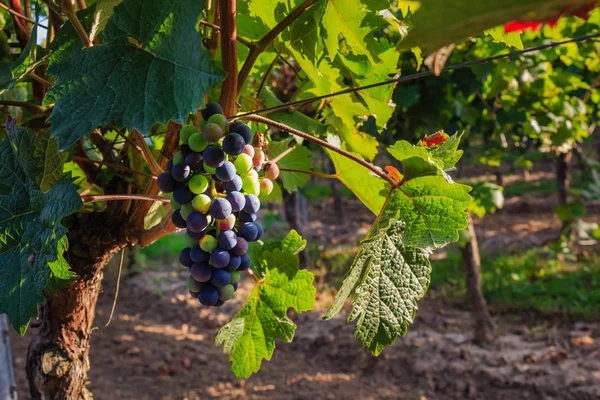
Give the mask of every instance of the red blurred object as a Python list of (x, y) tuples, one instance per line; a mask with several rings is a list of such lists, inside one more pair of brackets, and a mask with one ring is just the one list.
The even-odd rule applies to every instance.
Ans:
[(391, 166), (386, 166), (384, 169), (393, 180), (398, 183), (401, 181), (402, 177), (402, 176), (398, 170), (395, 167)]
[(560, 17), (570, 15), (579, 17), (584, 19), (588, 19), (588, 14), (597, 6), (600, 1), (596, 0), (582, 5), (573, 5), (563, 8), (558, 14), (537, 20), (517, 20), (509, 22), (505, 25), (505, 32), (507, 33), (519, 31), (523, 31), (529, 29), (533, 31), (539, 30), (544, 24), (554, 27)]
[(421, 141), (421, 145), (427, 147), (431, 147), (436, 145), (440, 145), (446, 142), (449, 138), (447, 134), (442, 131), (439, 131), (435, 133), (430, 135), (426, 135)]
[[(23, 15), (23, 12), (20, 0), (10, 0), (10, 7), (11, 9), (19, 14)], [(26, 22), (23, 18), (19, 17), (18, 21), (20, 22), (23, 27), (25, 26)]]

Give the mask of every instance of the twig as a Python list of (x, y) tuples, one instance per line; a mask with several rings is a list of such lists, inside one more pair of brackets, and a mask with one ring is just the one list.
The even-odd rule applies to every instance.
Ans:
[[(30, 18), (26, 17), (26, 16), (15, 11), (11, 9), (11, 8), (0, 2), (0, 7), (9, 13), (22, 19), (33, 24), (35, 24), (36, 21)], [(42, 28), (46, 29), (49, 27), (39, 24), (37, 25)]]
[(109, 201), (139, 200), (156, 201), (160, 201), (164, 203), (169, 203), (170, 199), (166, 197), (160, 196), (156, 196), (136, 194), (129, 195), (101, 195), (85, 196), (81, 196), (81, 198), (84, 203), (88, 202)]
[[(52, 86), (52, 83), (44, 79), (33, 72), (32, 71), (29, 75), (32, 79), (41, 83), (48, 86)], [(53, 107), (47, 107), (48, 109)]]
[[(93, 46), (93, 44), (78, 18), (73, 7), (71, 5), (70, 9), (65, 9), (64, 12), (79, 36), (84, 45), (89, 48)], [(62, 3), (66, 3), (70, 4), (71, 3), (67, 1)]]
[(131, 142), (138, 150), (142, 155), (144, 159), (148, 164), (150, 170), (153, 174), (157, 176), (164, 171), (154, 158), (154, 157), (144, 138), (138, 130), (133, 129), (129, 135), (132, 136), (135, 143)]
[(124, 260), (124, 256), (125, 248), (121, 249), (121, 254), (118, 273), (116, 287), (115, 295), (110, 315), (108, 320), (105, 326), (105, 328), (109, 326), (111, 322), (116, 308), (117, 300), (119, 292), (122, 269)]
[(86, 4), (85, 0), (77, 0), (78, 6), (79, 9), (82, 10), (87, 8), (87, 4)]
[(258, 90), (255, 96), (258, 99), (268, 77), (270, 74), (275, 64), (280, 57), (280, 53), (278, 52), (277, 51), (276, 55), (265, 72), (262, 79)]
[[(236, 40), (245, 46), (250, 47), (254, 45), (252, 41), (244, 37), (237, 35)], [(208, 26), (209, 27), (218, 32), (221, 28), (218, 26), (214, 24), (204, 20), (200, 20), (200, 25)]]
[(221, 34), (221, 61), (222, 67), (227, 75), (222, 84), (220, 98), (220, 103), (223, 109), (224, 115), (234, 115), (236, 112), (236, 105), (238, 86), (238, 75), (237, 44), (236, 40), (237, 36), (236, 23), (236, 0), (219, 0), (221, 4), (221, 25), (222, 29)]
[(305, 174), (317, 177), (325, 178), (330, 179), (337, 179), (340, 177), (336, 174), (328, 174), (311, 171), (286, 168), (280, 168), (279, 170), (282, 172), (292, 172)]
[(73, 161), (85, 162), (90, 163), (102, 165), (112, 168), (117, 169), (147, 177), (151, 179), (157, 179), (157, 177), (150, 174), (142, 173), (144, 172), (134, 170), (120, 165), (102, 161), (99, 161), (83, 157), (78, 156), (74, 156)]
[(36, 104), (18, 101), (6, 100), (0, 100), (0, 106), (11, 106), (24, 108), (32, 110), (37, 112), (42, 113), (46, 112), (49, 108), (42, 106)]
[(308, 9), (320, 0), (307, 0), (298, 6), (268, 32), (253, 46), (240, 71), (238, 77), (238, 92), (240, 92), (254, 65), (259, 56), (273, 40)]
[(289, 132), (337, 153), (363, 166), (371, 171), (376, 175), (385, 180), (393, 187), (397, 187), (398, 183), (384, 172), (365, 160), (350, 153), (325, 141), (286, 125), (258, 115), (250, 115), (240, 118), (243, 119), (258, 122)]
[(294, 144), (294, 145), (285, 150), (274, 158), (270, 160), (271, 162), (276, 163), (280, 161), (283, 158), (294, 150), (295, 150), (296, 146), (296, 144)]

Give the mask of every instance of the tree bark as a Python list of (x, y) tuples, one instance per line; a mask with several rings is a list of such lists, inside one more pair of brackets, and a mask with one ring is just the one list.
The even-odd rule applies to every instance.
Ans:
[(568, 164), (571, 157), (571, 152), (567, 153), (561, 153), (557, 155), (556, 170), (556, 177), (557, 187), (559, 199), (559, 204), (563, 205), (567, 205), (568, 201), (569, 188), (570, 184), (568, 174)]
[(476, 234), (472, 220), (469, 216), (469, 224), (468, 228), (470, 240), (465, 246), (461, 248), (463, 264), (465, 270), (467, 293), (472, 307), (473, 313), (475, 332), (475, 341), (478, 343), (486, 343), (493, 339), (495, 328), (486, 303), (483, 293), (481, 281), (481, 261)]
[(103, 214), (81, 216), (81, 223), (69, 232), (70, 250), (65, 254), (71, 268), (78, 275), (78, 279), (66, 288), (58, 291), (54, 294), (46, 293), (46, 304), (41, 307), (40, 318), (41, 325), (38, 333), (33, 339), (29, 346), (26, 369), (32, 398), (48, 400), (69, 399), (92, 399), (92, 394), (87, 388), (88, 381), (87, 374), (90, 368), (89, 358), (90, 340), (92, 334), (96, 303), (100, 292), (104, 266), (126, 243), (106, 227), (111, 226), (118, 230), (123, 224), (109, 225), (106, 220), (102, 223)]

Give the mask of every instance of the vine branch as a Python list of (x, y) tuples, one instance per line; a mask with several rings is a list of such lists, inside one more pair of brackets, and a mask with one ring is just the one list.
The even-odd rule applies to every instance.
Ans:
[(372, 164), (353, 154), (347, 151), (333, 145), (325, 141), (286, 125), (258, 115), (250, 115), (240, 118), (247, 120), (262, 123), (289, 132), (337, 153), (359, 164), (373, 172), (376, 175), (385, 180), (393, 187), (397, 187), (398, 183), (393, 178), (389, 176), (383, 171)]
[(285, 150), (278, 155), (269, 161), (276, 163), (280, 161), (283, 158), (290, 153), (296, 148), (296, 144), (294, 144), (294, 145)]
[[(245, 46), (249, 47), (253, 47), (253, 42), (250, 40), (244, 37), (237, 35), (236, 40)], [(218, 26), (214, 24), (204, 20), (200, 20), (200, 25), (203, 25), (209, 27), (214, 30), (218, 32), (222, 29)]]
[(321, 0), (306, 0), (296, 8), (262, 37), (259, 41), (254, 43), (250, 48), (250, 52), (243, 65), (239, 73), (237, 85), (238, 92), (240, 92), (254, 65), (259, 56), (276, 37), (290, 25), (308, 9)]
[(169, 203), (170, 199), (166, 197), (161, 196), (157, 196), (137, 194), (127, 194), (125, 195), (101, 195), (81, 196), (81, 198), (84, 203), (88, 202), (111, 201), (137, 200), (154, 201), (160, 201), (164, 203)]
[(63, 1), (63, 6), (64, 12), (74, 28), (84, 45), (89, 48), (93, 46), (93, 44), (84, 28), (78, 18), (75, 9), (70, 1)]
[(237, 50), (236, 9), (236, 0), (220, 0), (221, 18), (220, 24), (222, 29), (220, 37), (221, 43), (221, 61), (223, 70), (228, 74), (222, 84), (220, 99), (220, 103), (223, 109), (224, 115), (234, 115), (236, 112), (236, 104), (238, 88), (238, 77), (237, 73), (238, 69)]
[(322, 178), (333, 179), (337, 179), (340, 177), (336, 174), (329, 174), (316, 172), (314, 171), (302, 170), (287, 168), (280, 168), (279, 170), (282, 172), (289, 172), (300, 173)]
[(33, 111), (41, 113), (45, 113), (49, 109), (46, 107), (35, 104), (26, 102), (7, 100), (0, 100), (0, 106), (11, 106), (24, 108), (29, 109)]

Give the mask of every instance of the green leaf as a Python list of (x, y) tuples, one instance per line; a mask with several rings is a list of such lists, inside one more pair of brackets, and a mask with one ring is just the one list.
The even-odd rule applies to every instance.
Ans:
[[(202, 104), (204, 95), (222, 80), (222, 73), (210, 56), (201, 46), (202, 37), (197, 30), (197, 21), (204, 8), (204, 1), (184, 0), (174, 2), (158, 1), (126, 0), (116, 7), (103, 32), (103, 44), (84, 49), (78, 49), (67, 56), (70, 62), (55, 62), (47, 72), (54, 77), (55, 83), (46, 100), (53, 99), (56, 103), (50, 118), (54, 135), (60, 139), (61, 148), (65, 148), (98, 127), (112, 123), (130, 130), (135, 129), (145, 133), (157, 122), (165, 123), (170, 119), (183, 123), (188, 114)], [(141, 21), (153, 21), (142, 25)]]
[(497, 185), (491, 182), (478, 182), (473, 185), (473, 189), (471, 193), (473, 200), (468, 210), (481, 218), (487, 214), (493, 214), (498, 209), (503, 208), (504, 202), (503, 187)]
[[(43, 291), (53, 292), (66, 286), (74, 277), (62, 254), (67, 248), (66, 228), (61, 224), (61, 219), (77, 211), (83, 206), (76, 186), (61, 173), (66, 156), (57, 153), (58, 141), (47, 132), (36, 137), (31, 130), (9, 127), (8, 137), (0, 142), (0, 181), (10, 190), (0, 193), (0, 313), (6, 313), (12, 325), (22, 336), (27, 328), (30, 318), (37, 317), (37, 305), (44, 302)], [(28, 265), (31, 254), (35, 257), (32, 266)]]
[(403, 41), (399, 43), (400, 48), (407, 49), (417, 46), (433, 51), (449, 44), (458, 42), (513, 20), (528, 18), (542, 19), (546, 16), (555, 14), (565, 7), (572, 5), (572, 0), (507, 0), (503, 1), (491, 0), (457, 0), (453, 1), (441, 0), (420, 1), (420, 6), (413, 16), (412, 20), (414, 27)]
[(491, 36), (495, 42), (502, 43), (506, 44), (507, 46), (517, 48), (515, 49), (523, 50), (524, 48), (521, 38), (521, 32), (516, 32), (506, 33), (503, 25), (484, 31), (485, 34)]
[(354, 54), (359, 54), (367, 56), (371, 62), (379, 62), (379, 57), (375, 49), (375, 39), (372, 33), (379, 28), (384, 20), (382, 17), (375, 16), (375, 13), (390, 6), (387, 2), (380, 0), (328, 0), (322, 19), (322, 25), (326, 35), (324, 40), (329, 58), (332, 60), (338, 55), (340, 35), (344, 38)]
[(457, 134), (448, 138), (446, 142), (440, 145), (428, 148), (420, 145), (415, 146), (408, 142), (403, 140), (398, 141), (392, 146), (388, 148), (388, 152), (396, 159), (402, 162), (413, 157), (418, 157), (430, 163), (435, 163), (441, 170), (446, 171), (453, 170), (456, 164), (462, 156), (463, 151), (458, 148), (462, 135)]
[(406, 174), (399, 188), (394, 190), (382, 213), (390, 216), (399, 213), (401, 219), (406, 225), (406, 230), (404, 236), (404, 242), (409, 245), (425, 249), (436, 249), (458, 239), (458, 232), (467, 226), (467, 215), (465, 211), (471, 203), (471, 198), (468, 193), (472, 189), (468, 186), (450, 182), (442, 175), (423, 175), (410, 179)]
[(361, 244), (361, 248), (331, 307), (323, 319), (330, 319), (339, 313), (348, 297), (354, 293), (355, 299), (347, 321), (351, 322), (357, 320), (355, 337), (375, 355), (379, 355), (385, 346), (393, 344), (397, 336), (406, 334), (408, 325), (413, 322), (417, 307), (417, 301), (423, 297), (430, 283), (431, 266), (425, 251), (403, 244), (404, 223), (397, 219), (397, 216), (376, 223), (372, 230), (373, 234)]
[(264, 253), (268, 251), (280, 250), (286, 252), (296, 255), (306, 248), (307, 241), (300, 236), (293, 228), (286, 236), (284, 239), (276, 241), (271, 241), (263, 243), (257, 243), (253, 244), (250, 253), (252, 264), (256, 269), (260, 268), (262, 260), (264, 259)]
[(263, 359), (270, 360), (274, 351), (276, 338), (288, 343), (292, 341), (296, 326), (287, 316), (287, 309), (294, 308), (298, 313), (314, 309), (316, 290), (312, 283), (314, 279), (313, 274), (305, 270), (300, 271), (298, 256), (286, 251), (276, 250), (264, 252), (261, 266), (264, 276), (255, 286), (246, 304), (236, 315), (233, 320), (220, 329), (215, 340), (217, 345), (224, 344), (224, 351), (230, 354), (229, 359), (232, 363), (232, 370), (237, 377), (246, 378), (258, 371)]
[(364, 107), (358, 103), (352, 102), (348, 97), (345, 102), (348, 107), (341, 107), (343, 102), (335, 102), (335, 109), (332, 102), (332, 110), (344, 110), (340, 113), (346, 120), (341, 118), (332, 113), (328, 115), (326, 120), (331, 127), (334, 128), (334, 132), (342, 139), (347, 146), (348, 150), (370, 160), (374, 159), (378, 152), (378, 142), (376, 138), (367, 133), (361, 132), (356, 129), (352, 111), (354, 109), (353, 105), (358, 105), (361, 110)]
[[(301, 131), (318, 135), (324, 134), (327, 130), (327, 126), (316, 120), (309, 117), (301, 112), (293, 110), (284, 110), (271, 113), (269, 114), (269, 118), (297, 129)], [(283, 104), (269, 89), (265, 88), (261, 94), (261, 98), (265, 100), (264, 107), (270, 107), (279, 106)]]
[[(295, 149), (281, 159), (277, 163), (280, 168), (285, 168), (306, 171), (310, 171), (312, 167), (310, 158), (311, 152), (306, 146), (297, 145)], [(295, 191), (306, 183), (310, 178), (309, 174), (285, 171), (281, 171), (280, 176), (283, 182), (284, 188), (289, 192)], [(274, 158), (284, 151), (289, 148), (290, 140), (283, 140), (285, 141), (273, 142), (271, 143), (269, 148), (271, 157)]]
[[(360, 199), (367, 208), (377, 215), (383, 207), (387, 195), (390, 191), (390, 187), (388, 183), (379, 177), (373, 174), (369, 169), (346, 157), (330, 150), (326, 150), (330, 157), (334, 165), (338, 179)], [(330, 135), (329, 142), (339, 147), (340, 146), (339, 139)], [(341, 147), (345, 150), (345, 145)]]
[(144, 229), (147, 230), (157, 225), (168, 215), (171, 210), (169, 206), (161, 201), (155, 201), (152, 205), (147, 214), (144, 218)]

